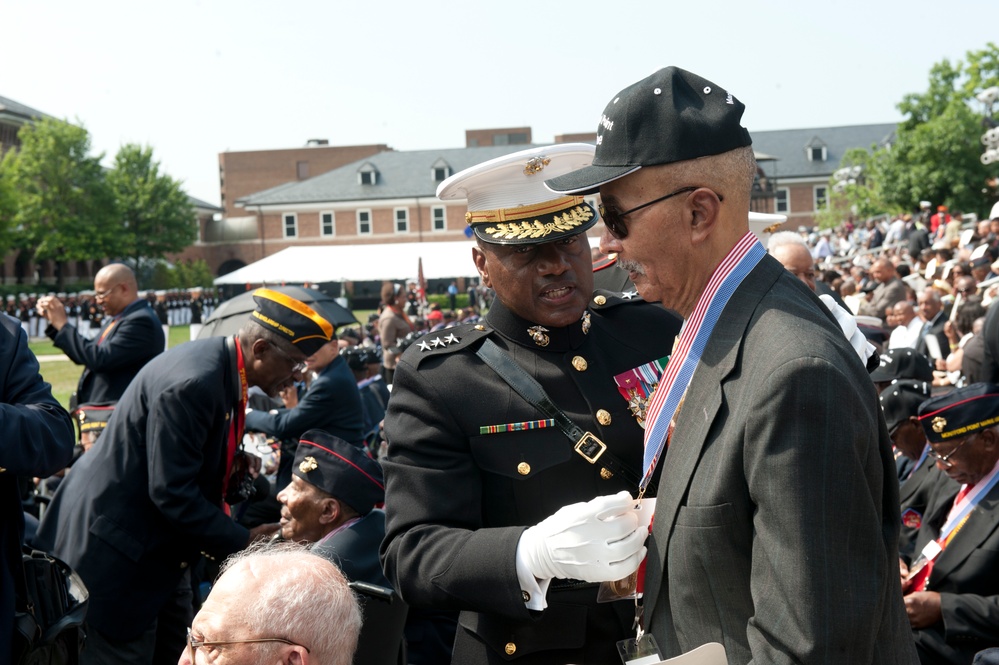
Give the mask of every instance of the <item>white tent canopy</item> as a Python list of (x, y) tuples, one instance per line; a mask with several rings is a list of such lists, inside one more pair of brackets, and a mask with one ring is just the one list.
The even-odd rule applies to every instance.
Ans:
[[(213, 284), (288, 284), (352, 281), (352, 282), (413, 279), (417, 277), (419, 263), (421, 259), (425, 279), (436, 279), (477, 276), (471, 250), (475, 241), (464, 241), (308, 246), (298, 246), (285, 249), (254, 263), (215, 279)], [(598, 238), (589, 238), (591, 245), (598, 243)]]
[(475, 243), (470, 241), (308, 246), (290, 247), (214, 280), (215, 285), (230, 284), (320, 283), (325, 282), (399, 280), (417, 278), (418, 264), (421, 258), (425, 279), (477, 276), (471, 250)]

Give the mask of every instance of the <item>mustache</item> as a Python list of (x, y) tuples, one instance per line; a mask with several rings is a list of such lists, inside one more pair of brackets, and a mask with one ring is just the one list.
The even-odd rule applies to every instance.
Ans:
[(630, 260), (624, 259), (619, 259), (618, 264), (621, 268), (627, 271), (642, 275), (646, 274), (645, 273), (644, 268), (638, 263)]

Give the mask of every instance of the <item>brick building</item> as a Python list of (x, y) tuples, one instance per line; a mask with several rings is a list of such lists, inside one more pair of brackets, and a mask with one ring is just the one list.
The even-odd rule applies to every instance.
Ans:
[[(464, 205), (447, 205), (435, 199), (436, 186), (449, 175), (483, 161), (529, 147), (532, 133), (530, 127), (466, 130), (466, 148), (399, 152), (383, 146), (309, 147), (296, 150), (222, 154), (224, 218), (207, 224), (197, 245), (184, 254), (204, 257), (215, 274), (225, 274), (291, 246), (320, 244), (349, 245), (465, 240)], [(847, 149), (883, 145), (892, 139), (894, 124), (753, 132), (753, 137), (761, 171), (754, 193), (753, 210), (789, 214), (788, 228), (814, 224), (814, 212), (827, 203), (829, 180)], [(370, 151), (365, 155), (314, 177), (302, 178), (301, 160), (320, 151)], [(254, 182), (245, 182), (255, 169), (272, 177), (270, 188), (254, 190)], [(594, 142), (595, 133), (579, 133), (556, 136), (556, 143), (573, 141)], [(597, 236), (603, 227), (599, 224), (590, 233)], [(237, 169), (234, 155), (243, 161)], [(309, 163), (307, 170), (313, 172), (318, 169)]]
[[(826, 207), (831, 193), (829, 182), (834, 171), (838, 169), (846, 152), (854, 148), (880, 148), (894, 141), (895, 124), (864, 125), (752, 132), (753, 147), (768, 178), (776, 181), (767, 212), (776, 212), (788, 215), (787, 229), (796, 229), (800, 226), (813, 226), (816, 211)], [(762, 153), (766, 158), (760, 159)]]

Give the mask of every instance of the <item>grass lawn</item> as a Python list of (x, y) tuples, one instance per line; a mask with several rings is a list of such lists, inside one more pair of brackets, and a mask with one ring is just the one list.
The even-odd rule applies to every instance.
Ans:
[[(45, 381), (51, 384), (53, 395), (64, 407), (68, 408), (70, 397), (75, 390), (83, 370), (82, 367), (68, 360), (60, 360), (44, 361), (40, 363), (41, 374)], [(58, 349), (46, 338), (37, 338), (29, 341), (29, 347), (36, 356), (62, 355), (62, 351)], [(190, 340), (189, 326), (171, 326), (169, 333), (169, 348), (172, 348)], [(367, 320), (369, 311), (359, 311), (354, 314), (362, 322)]]

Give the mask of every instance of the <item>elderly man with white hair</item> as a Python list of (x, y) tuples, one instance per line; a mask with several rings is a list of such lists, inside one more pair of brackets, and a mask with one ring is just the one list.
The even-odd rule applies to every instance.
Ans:
[(361, 624), (360, 610), (346, 579), (335, 564), (298, 544), (283, 543), (251, 547), (226, 559), (219, 577), (188, 632), (188, 644), (177, 665), (213, 662), (223, 654), (225, 663), (235, 665), (279, 664), (284, 665), (351, 665)]

